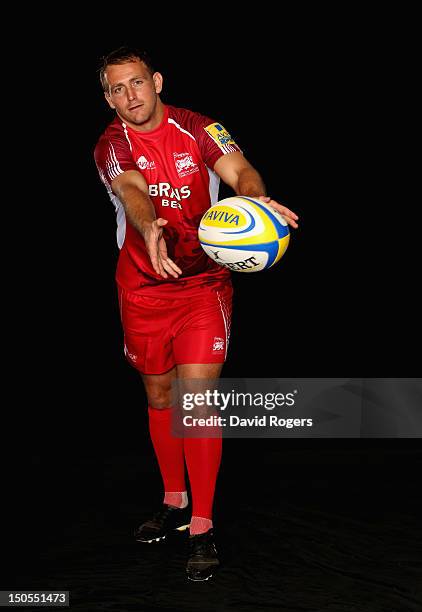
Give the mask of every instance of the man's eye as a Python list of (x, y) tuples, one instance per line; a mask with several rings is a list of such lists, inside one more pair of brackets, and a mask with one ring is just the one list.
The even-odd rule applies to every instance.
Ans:
[(114, 89), (113, 92), (115, 94), (120, 94), (122, 91), (122, 87), (118, 87)]
[(141, 80), (135, 80), (134, 83), (135, 86), (139, 86), (144, 82)]

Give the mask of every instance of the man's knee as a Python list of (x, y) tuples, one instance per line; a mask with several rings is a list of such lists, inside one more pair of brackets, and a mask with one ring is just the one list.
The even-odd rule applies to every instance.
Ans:
[(172, 382), (176, 375), (176, 370), (175, 368), (161, 375), (142, 375), (142, 377), (148, 400), (148, 404), (151, 408), (158, 409), (162, 409), (171, 407), (172, 399)]
[(151, 408), (158, 409), (163, 409), (171, 407), (171, 388), (165, 387), (156, 387), (151, 389), (147, 389), (147, 393), (148, 403)]

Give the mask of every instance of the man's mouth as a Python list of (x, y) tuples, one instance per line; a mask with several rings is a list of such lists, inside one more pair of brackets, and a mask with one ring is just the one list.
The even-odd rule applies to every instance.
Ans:
[(138, 104), (136, 105), (128, 108), (130, 109), (127, 110), (131, 111), (136, 110), (136, 109), (141, 107), (142, 106), (144, 105), (142, 104)]

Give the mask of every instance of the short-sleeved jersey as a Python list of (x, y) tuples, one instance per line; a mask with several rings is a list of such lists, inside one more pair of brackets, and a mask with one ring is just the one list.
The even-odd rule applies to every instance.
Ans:
[[(95, 149), (95, 159), (100, 176), (107, 189), (117, 214), (117, 240), (120, 252), (116, 275), (117, 284), (132, 292), (162, 295), (170, 289), (172, 295), (179, 288), (198, 290), (203, 284), (228, 281), (231, 272), (217, 264), (203, 251), (198, 240), (197, 232), (200, 220), (205, 211), (218, 200), (219, 177), (213, 170), (215, 163), (220, 156), (241, 150), (222, 125), (207, 117), (188, 110), (165, 105), (163, 119), (158, 127), (150, 131), (135, 131), (116, 117), (100, 138)], [(136, 170), (142, 173), (149, 187), (149, 195), (154, 205), (157, 216), (169, 220), (163, 231), (169, 256), (181, 269), (183, 273), (177, 280), (171, 277), (167, 280), (156, 274), (152, 267), (143, 239), (139, 233), (126, 219), (123, 205), (111, 189), (112, 180), (127, 170)]]

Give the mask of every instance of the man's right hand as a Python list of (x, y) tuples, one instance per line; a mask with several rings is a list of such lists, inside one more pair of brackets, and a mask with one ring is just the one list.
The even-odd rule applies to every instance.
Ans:
[(162, 218), (154, 219), (155, 215), (154, 205), (149, 195), (149, 188), (143, 175), (138, 170), (127, 170), (112, 180), (112, 189), (123, 204), (127, 218), (140, 233), (144, 239), (148, 254), (155, 272), (167, 280), (169, 274), (175, 278), (182, 274), (181, 269), (168, 257), (166, 244), (163, 235), (163, 226), (169, 222)]
[(169, 274), (175, 278), (182, 274), (182, 270), (168, 257), (166, 244), (163, 235), (163, 228), (169, 221), (163, 218), (159, 218), (152, 221), (145, 221), (143, 224), (142, 233), (148, 254), (155, 272), (166, 279)]

